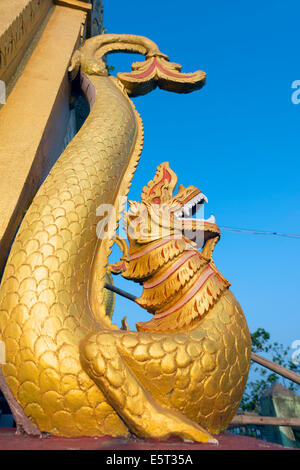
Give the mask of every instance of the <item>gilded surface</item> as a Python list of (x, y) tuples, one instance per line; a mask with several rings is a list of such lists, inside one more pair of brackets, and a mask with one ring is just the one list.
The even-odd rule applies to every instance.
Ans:
[[(139, 389), (139, 383), (151, 395), (155, 403), (170, 410), (176, 410), (194, 423), (194, 428), (176, 427), (175, 423), (170, 424), (173, 433), (195, 440), (211, 440), (207, 432), (217, 434), (228, 426), (237, 410), (245, 387), (249, 369), (251, 346), (249, 332), (242, 309), (229, 289), (230, 284), (217, 269), (212, 259), (213, 249), (221, 234), (214, 220), (191, 218), (192, 208), (199, 209), (206, 199), (202, 192), (193, 185), (186, 188), (180, 185), (177, 195), (172, 195), (178, 179), (167, 163), (163, 163), (158, 168), (154, 178), (143, 190), (140, 203), (133, 201), (127, 214), (127, 228), (130, 250), (125, 250), (120, 262), (109, 266), (111, 271), (143, 285), (143, 292), (136, 302), (154, 315), (151, 321), (136, 324), (139, 333), (124, 332), (110, 336), (111, 357), (104, 353), (104, 346), (108, 340), (104, 333), (91, 335), (83, 351), (84, 360), (92, 377), (103, 388), (110, 373), (110, 362), (118, 357), (134, 375), (135, 387)], [(145, 399), (139, 396), (132, 409), (130, 428), (134, 430)], [(139, 434), (162, 437), (162, 431), (157, 424), (159, 417), (153, 423), (147, 415), (147, 423), (151, 427), (152, 435), (139, 430)], [(127, 381), (123, 375), (119, 386), (115, 386), (115, 402), (123, 399), (121, 389)], [(152, 410), (150, 415), (154, 416), (158, 412)], [(191, 240), (191, 233), (198, 243)], [(200, 253), (197, 244), (203, 246)], [(111, 382), (110, 393), (114, 394)], [(186, 211), (182, 218), (182, 210)], [(202, 429), (197, 428), (196, 422)]]
[(40, 25), (52, 6), (51, 0), (43, 0), (43, 3), (39, 0), (12, 0), (9, 2), (0, 2), (5, 4), (0, 6), (1, 10), (0, 25), (0, 79), (6, 82), (10, 80), (27, 48), (34, 35), (37, 31)]
[[(141, 151), (143, 136), (141, 121), (127, 95), (153, 89), (153, 83), (171, 90), (183, 92), (202, 87), (205, 74), (179, 79), (174, 72), (174, 67), (151, 40), (129, 35), (106, 35), (88, 40), (83, 48), (75, 54), (71, 66), (73, 76), (80, 69), (89, 85), (86, 91), (93, 105), (87, 121), (56, 163), (36, 196), (21, 225), (12, 247), (1, 284), (0, 339), (5, 342), (7, 356), (2, 372), (15, 399), (30, 420), (42, 431), (65, 436), (127, 435), (130, 431), (142, 437), (164, 438), (171, 434), (199, 441), (213, 440), (209, 433), (215, 433), (224, 428), (233, 416), (240, 400), (248, 373), (250, 349), (249, 334), (241, 309), (228, 289), (228, 284), (213, 265), (210, 255), (219, 236), (218, 227), (208, 223), (203, 232), (207, 234), (198, 269), (212, 269), (215, 280), (210, 287), (213, 298), (204, 311), (176, 329), (165, 331), (163, 324), (158, 332), (148, 324), (148, 331), (131, 332), (118, 330), (106, 313), (104, 284), (107, 274), (107, 263), (114, 237), (115, 225), (108, 240), (97, 239), (97, 207), (101, 204), (112, 204), (120, 216), (119, 196), (126, 195)], [(146, 60), (164, 57), (163, 74), (170, 70), (168, 84), (152, 66), (142, 77), (135, 77), (136, 87), (128, 86), (127, 80), (107, 78), (101, 56), (111, 50), (131, 50), (146, 55)], [(187, 239), (184, 246), (175, 249), (175, 257), (190, 249)], [(135, 240), (131, 247), (130, 257), (138, 248), (139, 240)], [(175, 200), (178, 207), (186, 202), (180, 196)], [(156, 272), (160, 269), (170, 269), (168, 265), (157, 267)], [(130, 269), (130, 261), (126, 260), (126, 268)], [(175, 296), (168, 308), (178, 300)], [(159, 243), (159, 233), (153, 243)], [(138, 91), (142, 79), (143, 87)]]

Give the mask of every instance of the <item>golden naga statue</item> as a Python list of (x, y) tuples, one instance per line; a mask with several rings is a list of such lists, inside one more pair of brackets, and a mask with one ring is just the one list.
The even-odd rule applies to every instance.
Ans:
[[(167, 90), (185, 93), (201, 88), (205, 81), (205, 73), (183, 74), (180, 66), (171, 62), (151, 40), (137, 36), (108, 34), (89, 39), (80, 51), (75, 52), (70, 69), (73, 78), (80, 72), (81, 85), (92, 111), (81, 129), (60, 157), (38, 192), (25, 216), (12, 246), (1, 284), (0, 301), (0, 340), (6, 344), (6, 363), (1, 366), (0, 385), (14, 412), (17, 425), (30, 434), (49, 433), (62, 436), (128, 436), (132, 433), (143, 438), (164, 439), (172, 435), (200, 442), (216, 442), (214, 436), (226, 427), (235, 414), (244, 390), (250, 362), (250, 338), (243, 312), (229, 289), (229, 284), (212, 262), (212, 252), (221, 234), (213, 219), (203, 220), (189, 218), (190, 212), (199, 208), (206, 198), (198, 188), (179, 186), (177, 195), (173, 195), (177, 177), (166, 162), (160, 165), (154, 178), (143, 190), (140, 203), (133, 202), (126, 216), (129, 245), (115, 235), (126, 195), (141, 152), (143, 137), (142, 122), (129, 97), (144, 94), (158, 86)], [(119, 330), (110, 320), (111, 294), (104, 287), (111, 271), (143, 284), (143, 293), (137, 302), (154, 315), (151, 321), (136, 324), (138, 331)], [(108, 76), (102, 58), (105, 53), (123, 50), (145, 54), (145, 62), (133, 64), (131, 73), (119, 73), (117, 78)], [(107, 222), (109, 229), (104, 238), (96, 209), (102, 204), (112, 206)], [(118, 263), (108, 266), (108, 259), (115, 240), (125, 252)]]

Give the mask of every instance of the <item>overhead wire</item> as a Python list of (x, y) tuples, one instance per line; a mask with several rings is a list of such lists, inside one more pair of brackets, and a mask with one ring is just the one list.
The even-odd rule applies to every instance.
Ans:
[(220, 227), (221, 230), (228, 231), (244, 233), (255, 235), (269, 235), (286, 237), (291, 238), (300, 238), (300, 234), (286, 233), (271, 231), (253, 230), (240, 228), (228, 227)]

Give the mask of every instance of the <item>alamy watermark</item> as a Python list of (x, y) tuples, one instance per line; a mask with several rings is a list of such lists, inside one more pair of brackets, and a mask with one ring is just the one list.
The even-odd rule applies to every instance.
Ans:
[(296, 90), (292, 93), (291, 97), (291, 100), (293, 104), (299, 104), (300, 102), (300, 80), (294, 80), (292, 83), (291, 88)]
[[(186, 214), (178, 209), (175, 212), (173, 207), (166, 204), (149, 204), (127, 201), (126, 196), (119, 199), (117, 212), (114, 205), (108, 204), (102, 204), (96, 209), (96, 214), (100, 219), (97, 225), (96, 231), (98, 239), (112, 239), (116, 233), (126, 240), (128, 234), (131, 239), (137, 240), (141, 239), (146, 240), (170, 237), (178, 238), (185, 237), (194, 242), (199, 246), (203, 246), (204, 238), (205, 222), (203, 204), (199, 204), (197, 218), (192, 218), (191, 212)], [(118, 214), (119, 210), (123, 210), (126, 205), (126, 210), (123, 214), (122, 221), (118, 225)], [(126, 203), (129, 202), (129, 211)]]
[(6, 102), (6, 86), (4, 81), (0, 80), (0, 104), (5, 104)]
[(294, 340), (291, 346), (292, 349), (296, 349), (295, 350), (292, 354), (292, 358), (291, 359), (294, 365), (298, 366), (299, 364), (300, 366), (300, 339), (296, 339), (298, 340)]
[(5, 343), (2, 341), (0, 341), (0, 365), (6, 363), (6, 352)]

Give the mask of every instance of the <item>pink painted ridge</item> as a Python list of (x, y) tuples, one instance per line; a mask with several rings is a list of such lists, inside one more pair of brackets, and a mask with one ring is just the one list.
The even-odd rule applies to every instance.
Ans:
[(93, 107), (96, 99), (96, 90), (94, 85), (90, 79), (83, 73), (81, 71), (80, 79), (80, 83), (82, 91), (89, 104), (90, 108), (90, 111)]
[(157, 243), (147, 247), (143, 250), (142, 250), (137, 253), (130, 256), (129, 261), (140, 258), (141, 257), (145, 254), (149, 253), (155, 249), (165, 244), (171, 240), (178, 239), (182, 239), (182, 237), (169, 237), (169, 238), (161, 240)]
[(154, 281), (152, 282), (145, 282), (142, 286), (146, 289), (148, 289), (156, 286), (167, 279), (169, 277), (183, 264), (190, 258), (199, 254), (196, 252), (190, 252), (185, 255), (182, 259), (177, 262), (163, 275)]
[(176, 311), (180, 308), (182, 307), (192, 298), (208, 279), (210, 277), (215, 274), (214, 270), (209, 266), (208, 266), (203, 275), (196, 283), (194, 287), (190, 290), (187, 296), (183, 298), (180, 302), (168, 310), (159, 314), (155, 314), (154, 318), (159, 319), (164, 317)]
[(181, 78), (179, 79), (186, 78), (191, 78), (195, 76), (195, 73), (189, 74), (178, 74), (171, 72), (166, 69), (155, 59), (154, 59), (152, 63), (147, 70), (139, 74), (132, 74), (132, 72), (124, 75), (126, 75), (132, 78), (137, 78), (137, 79), (141, 78), (145, 78), (151, 74), (156, 67), (162, 71), (164, 73), (169, 76), (171, 76), (175, 78)]

